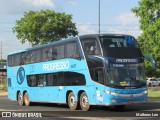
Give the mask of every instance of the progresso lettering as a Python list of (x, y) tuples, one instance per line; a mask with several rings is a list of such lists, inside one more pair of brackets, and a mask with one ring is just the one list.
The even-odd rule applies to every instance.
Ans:
[(46, 71), (59, 70), (64, 70), (69, 68), (69, 61), (61, 61), (63, 62), (59, 62), (53, 63), (43, 64), (43, 70)]
[(116, 59), (116, 63), (126, 63), (130, 62), (135, 63), (139, 61), (136, 59)]

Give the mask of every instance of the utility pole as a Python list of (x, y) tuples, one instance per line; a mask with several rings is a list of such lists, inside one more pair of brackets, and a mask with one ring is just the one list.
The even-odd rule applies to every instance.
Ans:
[(98, 12), (99, 15), (98, 21), (99, 23), (99, 35), (100, 33), (100, 0), (99, 1), (99, 9), (98, 7), (99, 11), (98, 9), (99, 13)]

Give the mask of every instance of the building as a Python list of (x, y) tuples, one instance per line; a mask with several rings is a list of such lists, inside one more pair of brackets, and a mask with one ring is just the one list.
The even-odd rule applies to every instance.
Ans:
[(6, 83), (6, 77), (7, 67), (6, 62), (0, 62), (0, 84), (5, 83)]

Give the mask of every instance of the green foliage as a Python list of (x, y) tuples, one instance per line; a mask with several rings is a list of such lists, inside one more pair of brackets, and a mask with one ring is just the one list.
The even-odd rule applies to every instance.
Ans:
[(0, 62), (6, 62), (6, 60), (4, 59), (0, 59)]
[(20, 40), (22, 44), (26, 42), (27, 41), (31, 43), (33, 47), (35, 45), (47, 43), (59, 40), (71, 36), (76, 36), (78, 33), (75, 24), (71, 22), (72, 18), (72, 15), (68, 15), (64, 13), (55, 12), (50, 10), (42, 10), (40, 11), (33, 11), (25, 12), (23, 17), (19, 20), (16, 21), (16, 24), (14, 28), (13, 26), (13, 32), (16, 32), (17, 34), (17, 38), (20, 39)]
[(157, 76), (159, 74), (160, 70), (160, 0), (142, 0), (140, 1), (139, 2), (139, 6), (132, 9), (132, 12), (136, 14), (137, 18), (138, 16), (140, 20), (140, 27), (143, 32), (138, 38), (139, 42), (143, 52), (144, 56), (147, 55), (154, 57), (157, 61), (157, 68), (158, 68), (156, 72), (153, 72), (151, 68), (151, 64), (147, 62), (145, 62), (146, 64), (145, 63), (147, 70), (147, 75), (152, 75)]

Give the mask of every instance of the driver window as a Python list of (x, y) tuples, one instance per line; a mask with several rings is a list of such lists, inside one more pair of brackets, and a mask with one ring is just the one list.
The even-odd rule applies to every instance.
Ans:
[(86, 40), (82, 40), (82, 45), (85, 55), (100, 55), (100, 49), (98, 43), (96, 39), (84, 39)]

